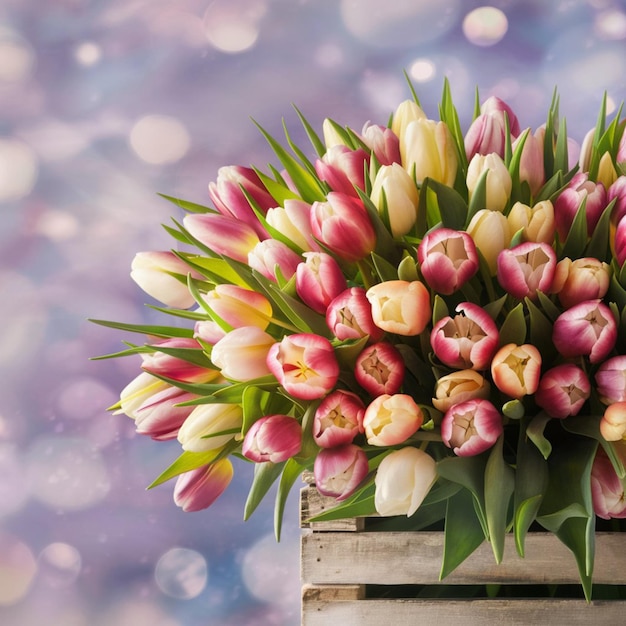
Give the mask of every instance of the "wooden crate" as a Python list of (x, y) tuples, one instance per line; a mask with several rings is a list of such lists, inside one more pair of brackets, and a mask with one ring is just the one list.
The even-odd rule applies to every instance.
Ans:
[[(626, 623), (626, 600), (600, 600), (589, 603), (580, 598), (488, 598), (462, 597), (465, 586), (496, 584), (515, 585), (580, 585), (577, 567), (572, 553), (548, 532), (528, 533), (525, 546), (526, 558), (517, 556), (512, 535), (507, 536), (503, 563), (496, 565), (490, 545), (486, 542), (442, 582), (438, 580), (443, 550), (443, 532), (384, 532), (368, 531), (368, 518), (309, 523), (309, 518), (334, 505), (334, 499), (322, 497), (312, 485), (301, 491), (301, 528), (302, 626), (366, 626), (422, 624), (426, 626), (499, 624), (509, 626), (524, 626), (547, 623), (551, 626), (614, 625)], [(594, 584), (626, 585), (626, 535), (619, 533), (597, 533)], [(440, 585), (453, 585), (459, 590), (458, 599), (434, 597)], [(395, 597), (400, 593), (416, 589), (428, 597)], [(371, 589), (375, 589), (379, 597), (371, 597)]]

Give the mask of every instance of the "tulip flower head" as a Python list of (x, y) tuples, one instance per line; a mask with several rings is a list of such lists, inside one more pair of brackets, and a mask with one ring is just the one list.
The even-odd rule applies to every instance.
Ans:
[(347, 289), (347, 282), (336, 260), (330, 255), (323, 252), (305, 252), (303, 256), (305, 260), (296, 267), (296, 290), (302, 301), (315, 311), (321, 314), (325, 314), (331, 301)]
[(197, 395), (175, 387), (169, 387), (148, 398), (134, 411), (135, 427), (138, 434), (147, 435), (156, 440), (166, 440), (175, 439), (182, 424), (193, 410), (195, 406), (183, 404), (199, 397)]
[(368, 444), (376, 446), (391, 446), (403, 443), (422, 426), (424, 417), (420, 408), (410, 395), (402, 394), (384, 394), (374, 399), (367, 407), (363, 419), (363, 427)]
[(509, 200), (511, 194), (512, 182), (511, 176), (502, 158), (497, 153), (490, 153), (485, 155), (477, 154), (471, 159), (468, 168), (466, 180), (470, 199), (476, 190), (478, 183), (486, 172), (486, 199), (484, 209), (503, 212)]
[(435, 396), (432, 400), (433, 406), (444, 413), (452, 406), (471, 399), (488, 398), (491, 387), (488, 381), (477, 371), (470, 369), (465, 369), (452, 372), (439, 378), (436, 383), (435, 392)]
[(491, 363), (491, 373), (494, 383), (499, 390), (510, 397), (520, 399), (526, 395), (531, 395), (535, 393), (539, 383), (542, 360), (540, 352), (535, 346), (530, 344), (518, 345), (511, 343), (500, 348), (495, 354)]
[(266, 462), (279, 463), (287, 460), (300, 452), (302, 440), (302, 429), (300, 424), (295, 418), (284, 415), (270, 415), (258, 419), (250, 428), (244, 438), (242, 445), (242, 452), (245, 457), (255, 462), (260, 463)]
[(392, 129), (379, 125), (366, 123), (363, 128), (361, 134), (361, 139), (370, 149), (378, 162), (382, 165), (390, 165), (394, 163), (401, 163), (401, 159), (399, 143), (399, 139)]
[(519, 299), (525, 298), (536, 299), (538, 291), (549, 292), (552, 286), (557, 262), (555, 253), (551, 246), (546, 243), (525, 242), (509, 249), (502, 250), (497, 258), (497, 275), (499, 284), (512, 296)]
[(225, 378), (237, 381), (247, 381), (267, 375), (271, 373), (267, 364), (267, 355), (271, 346), (275, 343), (275, 339), (257, 326), (246, 326), (232, 330), (215, 343), (211, 351), (211, 360)]
[(620, 403), (626, 401), (626, 355), (617, 355), (606, 360), (600, 365), (595, 375), (595, 380), (600, 401), (608, 405), (615, 403)]
[(372, 315), (372, 309), (364, 288), (360, 287), (352, 287), (343, 291), (329, 303), (326, 313), (326, 323), (331, 331), (339, 340), (356, 339), (368, 336), (372, 342), (380, 341), (385, 332), (375, 324)]
[(477, 212), (472, 218), (467, 228), (467, 232), (472, 238), (476, 247), (480, 252), (486, 261), (492, 276), (496, 275), (497, 269), (497, 259), (500, 252), (504, 249), (508, 247), (511, 240), (512, 234), (507, 218), (499, 211), (483, 209)]
[(594, 511), (597, 516), (603, 519), (618, 518), (626, 518), (626, 495), (623, 484), (616, 472), (611, 461), (603, 450), (599, 448), (594, 461), (591, 472), (591, 492)]
[(238, 435), (243, 422), (243, 414), (242, 407), (236, 404), (216, 403), (197, 405), (186, 419), (180, 428), (177, 437), (184, 450), (191, 452), (204, 452), (220, 448), (225, 445)]
[(576, 415), (590, 396), (591, 388), (589, 380), (582, 368), (570, 363), (566, 363), (554, 367), (546, 371), (541, 378), (535, 396), (535, 400), (538, 405), (545, 410), (547, 414), (554, 418), (563, 419), (571, 415)]
[(205, 509), (212, 505), (215, 501), (226, 489), (232, 480), (234, 472), (231, 460), (224, 458), (208, 465), (197, 468), (179, 475), (174, 490), (174, 503), (186, 512), (192, 512)]
[(610, 282), (610, 266), (606, 263), (594, 258), (580, 258), (573, 260), (565, 257), (557, 263), (551, 291), (557, 294), (559, 301), (566, 309), (587, 300), (602, 299), (608, 291)]
[(270, 280), (277, 281), (277, 272), (278, 270), (284, 279), (289, 280), (295, 273), (297, 267), (301, 261), (301, 257), (284, 243), (275, 239), (267, 239), (258, 242), (248, 255), (247, 263), (251, 268), (256, 270)]
[(473, 399), (454, 405), (446, 411), (441, 423), (441, 434), (444, 444), (452, 449), (457, 456), (473, 456), (481, 453), (493, 446), (503, 431), (502, 417), (500, 413), (490, 401), (485, 399)]
[(607, 407), (600, 421), (600, 432), (603, 438), (607, 441), (626, 441), (626, 401), (622, 401), (613, 403)]
[(405, 364), (399, 351), (392, 344), (385, 342), (380, 342), (368, 346), (357, 356), (354, 372), (357, 383), (371, 395), (376, 396), (383, 394), (393, 394), (399, 391), (403, 381), (405, 372)]
[(509, 232), (513, 235), (522, 229), (522, 236), (524, 241), (540, 242), (552, 244), (556, 228), (554, 214), (554, 208), (552, 203), (548, 200), (544, 200), (531, 207), (520, 202), (516, 202), (512, 207), (507, 217), (509, 228)]
[(327, 183), (330, 189), (358, 198), (357, 188), (361, 190), (365, 188), (364, 172), (369, 163), (369, 155), (361, 148), (353, 150), (344, 145), (335, 145), (327, 150), (322, 159), (318, 159), (315, 164), (315, 169), (318, 175), (319, 179)]
[(336, 390), (324, 398), (315, 413), (313, 427), (313, 438), (319, 447), (328, 448), (352, 443), (357, 434), (363, 431), (363, 416), (365, 409), (364, 404), (356, 394), (343, 390)]
[(313, 238), (311, 230), (310, 218), (311, 206), (307, 203), (301, 200), (293, 199), (286, 199), (281, 207), (274, 207), (269, 209), (265, 217), (268, 224), (290, 240), (294, 244), (303, 251), (319, 251), (319, 246)]
[(211, 311), (222, 320), (234, 328), (245, 326), (257, 326), (264, 330), (268, 327), (272, 314), (272, 306), (268, 299), (263, 295), (255, 291), (234, 285), (228, 284), (217, 284), (215, 288), (204, 295), (205, 302)]
[(314, 475), (317, 490), (323, 495), (334, 497), (339, 502), (349, 497), (357, 488), (367, 475), (369, 470), (367, 457), (362, 448), (353, 444), (349, 444), (330, 448), (323, 448), (318, 454), (314, 463)]

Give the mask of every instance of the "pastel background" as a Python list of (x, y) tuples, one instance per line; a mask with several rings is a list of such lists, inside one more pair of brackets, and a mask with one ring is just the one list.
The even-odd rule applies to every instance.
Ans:
[(181, 214), (156, 194), (160, 192), (207, 204), (207, 186), (222, 164), (266, 165), (274, 156), (249, 117), (278, 137), (283, 116), (293, 137), (306, 144), (291, 104), (296, 104), (318, 131), (325, 116), (359, 130), (367, 120), (384, 124), (397, 104), (410, 95), (402, 71), (409, 73), (427, 113), (435, 118), (444, 76), (448, 76), (464, 129), (471, 118), (476, 86), (482, 99), (496, 94), (513, 106), (523, 128), (542, 124), (556, 85), (571, 137), (579, 143), (595, 121), (604, 90), (610, 114), (626, 98), (626, 3), (612, 0), (515, 1), (403, 0), (4, 0), (0, 7), (0, 624), (11, 626), (289, 626), (299, 624), (297, 492), (290, 502), (283, 541), (277, 546), (272, 538), (272, 503), (268, 501), (246, 524), (241, 517), (252, 469), (239, 465), (233, 485), (211, 510), (185, 515), (173, 504), (171, 483), (149, 492), (144, 489), (178, 454), (178, 446), (136, 436), (130, 419), (105, 412), (124, 385), (138, 373), (136, 359), (89, 361), (90, 357), (121, 350), (123, 334), (88, 323), (87, 317), (155, 324), (163, 318), (144, 305), (151, 302), (128, 277), (135, 251), (168, 249), (174, 244), (160, 225)]

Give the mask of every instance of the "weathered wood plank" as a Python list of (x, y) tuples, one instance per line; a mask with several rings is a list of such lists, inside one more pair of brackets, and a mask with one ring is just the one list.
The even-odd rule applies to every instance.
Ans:
[(337, 502), (334, 498), (322, 495), (314, 488), (303, 488), (300, 493), (300, 527), (318, 531), (342, 531), (355, 532), (364, 530), (365, 518), (348, 518), (324, 522), (309, 522), (308, 519), (336, 506)]
[[(380, 532), (376, 533), (312, 532), (301, 536), (301, 575), (303, 583), (320, 584), (438, 584), (443, 550), (443, 532)], [(579, 584), (579, 576), (573, 555), (551, 533), (528, 533), (526, 541), (526, 557), (522, 559), (516, 553), (513, 535), (507, 535), (503, 563), (496, 564), (489, 544), (485, 542), (463, 563), (442, 582), (446, 584), (541, 584), (549, 583)], [(594, 581), (599, 584), (626, 584), (625, 549), (624, 535), (619, 533), (597, 533)]]
[(326, 626), (333, 624), (344, 626), (379, 626), (383, 624), (416, 624), (444, 626), (482, 626), (493, 624), (504, 626), (527, 626), (533, 624), (549, 624), (553, 626), (567, 626), (612, 625), (623, 624), (626, 613), (626, 601), (606, 601), (587, 603), (583, 600), (554, 599), (548, 600), (543, 599), (529, 600), (525, 599), (407, 600), (370, 600), (335, 602), (310, 601), (303, 605), (302, 626)]

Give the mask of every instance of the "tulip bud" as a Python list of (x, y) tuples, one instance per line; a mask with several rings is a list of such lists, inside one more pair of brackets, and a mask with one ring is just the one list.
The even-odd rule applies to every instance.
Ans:
[(426, 119), (419, 119), (408, 124), (404, 134), (404, 141), (400, 135), (400, 145), (403, 165), (406, 170), (420, 186), (426, 178), (430, 178), (452, 188), (455, 180), (458, 164), (458, 158), (454, 140), (449, 129), (445, 123)]
[(608, 405), (615, 403), (626, 401), (626, 355), (618, 355), (608, 359), (601, 364), (595, 375), (598, 395), (601, 402)]
[(562, 419), (578, 413), (590, 395), (590, 382), (582, 369), (572, 363), (566, 363), (554, 367), (545, 372), (541, 378), (535, 396), (535, 402), (553, 418)]
[[(541, 127), (531, 134), (529, 128), (525, 138), (520, 161), (519, 172), (520, 181), (528, 183), (532, 196), (535, 197), (545, 182), (544, 155), (545, 127)], [(514, 153), (522, 137), (522, 135), (513, 142), (512, 147)]]
[(581, 356), (588, 356), (591, 363), (597, 363), (605, 359), (613, 348), (617, 338), (617, 326), (612, 313), (608, 306), (597, 299), (580, 303), (566, 310), (558, 316), (554, 323), (552, 336), (553, 342), (560, 354), (566, 358)]
[(184, 450), (192, 452), (203, 452), (220, 448), (232, 440), (240, 430), (243, 422), (243, 412), (241, 406), (235, 404), (211, 403), (196, 406), (181, 426), (177, 437)]
[(361, 148), (353, 150), (344, 145), (337, 145), (328, 149), (322, 159), (318, 159), (315, 164), (315, 169), (320, 180), (324, 181), (334, 191), (358, 198), (358, 193), (355, 189), (365, 190), (365, 168), (369, 166), (369, 155)]
[(186, 512), (198, 511), (209, 507), (226, 489), (232, 480), (234, 473), (232, 464), (228, 458), (223, 458), (208, 465), (183, 473), (178, 476), (174, 490), (174, 500), (176, 505), (180, 507)]
[[(162, 252), (140, 252), (136, 254), (132, 262), (130, 276), (139, 286), (142, 290), (152, 297), (168, 306), (181, 309), (186, 309), (194, 305), (195, 301), (187, 286), (186, 277), (190, 272), (194, 278), (199, 278), (197, 272), (192, 271), (186, 263), (172, 252), (164, 251)], [(183, 280), (179, 280), (176, 276), (180, 276)]]
[(133, 419), (136, 419), (136, 413), (144, 404), (149, 402), (160, 393), (172, 389), (168, 383), (157, 378), (146, 372), (143, 372), (125, 386), (120, 395), (120, 408), (116, 413), (122, 413)]
[(506, 130), (505, 115), (508, 120), (509, 132), (513, 137), (518, 137), (520, 130), (517, 118), (510, 107), (497, 97), (491, 96), (481, 107), (481, 113), (472, 123), (465, 137), (465, 146), (468, 162), (477, 153), (485, 155), (492, 152), (496, 153), (503, 158), (506, 141)]
[(617, 441), (626, 440), (626, 402), (623, 401), (614, 403), (608, 406), (605, 411), (599, 425), (601, 436), (607, 441)]
[(288, 281), (296, 271), (298, 265), (301, 261), (301, 257), (281, 241), (274, 239), (267, 239), (258, 243), (248, 255), (248, 265), (253, 269), (257, 271), (270, 280), (277, 281), (277, 270)]
[(213, 320), (198, 320), (194, 326), (194, 338), (199, 339), (209, 345), (213, 345), (227, 333)]
[(497, 270), (497, 258), (499, 254), (503, 249), (507, 248), (511, 240), (511, 235), (509, 225), (506, 217), (501, 212), (484, 209), (479, 211), (473, 216), (467, 229), (468, 234), (472, 237), (476, 247), (481, 253), (488, 265), (492, 276), (496, 274)]
[(517, 137), (520, 133), (520, 127), (518, 119), (511, 107), (501, 99), (495, 96), (490, 96), (481, 106), (481, 114), (492, 115), (499, 114), (503, 116), (506, 114), (508, 121), (510, 131), (513, 137)]
[(147, 435), (156, 440), (168, 440), (176, 438), (181, 425), (193, 410), (193, 405), (180, 406), (180, 404), (196, 399), (198, 396), (175, 387), (169, 387), (148, 398), (134, 411), (135, 427), (138, 434)]
[(301, 300), (319, 314), (325, 314), (330, 303), (334, 299), (347, 289), (347, 282), (337, 261), (331, 256), (322, 252), (304, 252), (305, 261), (300, 263), (296, 270), (296, 291)]
[(367, 290), (366, 296), (371, 305), (372, 317), (376, 326), (388, 332), (406, 336), (414, 336), (420, 334), (426, 327), (431, 317), (430, 297), (427, 289), (420, 281), (391, 280), (376, 284)]
[(373, 323), (371, 306), (367, 298), (365, 289), (361, 287), (353, 287), (345, 290), (333, 299), (328, 306), (326, 314), (326, 321), (329, 328), (338, 340), (358, 339), (366, 336), (370, 336), (370, 341), (375, 342), (380, 340), (385, 332)]
[(345, 144), (344, 140), (340, 133), (337, 130), (329, 118), (325, 118), (323, 122), (322, 126), (324, 141), (327, 150), (328, 150), (336, 146), (344, 146)]
[(554, 240), (554, 236), (556, 228), (554, 214), (554, 209), (552, 204), (548, 199), (535, 204), (532, 208), (517, 201), (511, 209), (507, 217), (509, 227), (509, 231), (512, 235), (521, 230), (524, 241), (529, 241), (538, 243), (542, 242), (552, 244)]
[[(416, 222), (419, 194), (416, 186), (411, 177), (399, 163), (395, 163), (389, 166), (381, 166), (374, 181), (370, 197), (380, 213), (386, 216), (393, 237), (399, 238), (408, 233)], [(382, 211), (386, 207), (386, 214)]]
[[(227, 215), (216, 213), (205, 213), (203, 214), (188, 214), (183, 219), (183, 225), (190, 235), (216, 253), (244, 263), (247, 262), (248, 255), (260, 241), (258, 234), (253, 228), (244, 222)], [(268, 236), (266, 232), (264, 238)]]
[(554, 201), (555, 222), (558, 235), (561, 241), (565, 241), (581, 203), (586, 199), (585, 210), (588, 236), (592, 234), (607, 204), (605, 187), (600, 183), (595, 183), (589, 180), (587, 173), (578, 172), (571, 180), (566, 187)]
[(362, 430), (363, 416), (365, 409), (364, 404), (356, 394), (341, 389), (333, 392), (324, 398), (315, 413), (313, 425), (313, 437), (317, 445), (323, 448), (330, 448), (350, 444)]
[(301, 450), (302, 436), (302, 429), (300, 423), (295, 418), (284, 415), (269, 415), (261, 418), (254, 422), (246, 434), (242, 444), (242, 454), (247, 458), (257, 463), (269, 462), (280, 463), (296, 455)]
[(602, 448), (598, 448), (591, 471), (591, 489), (592, 501), (595, 514), (602, 519), (619, 518), (626, 518), (626, 495), (623, 484), (616, 472), (611, 461)]
[(499, 349), (493, 357), (491, 365), (491, 373), (494, 384), (503, 393), (512, 398), (519, 399), (526, 395), (531, 395), (535, 393), (539, 383), (542, 360), (539, 350), (532, 344), (517, 345), (510, 343)]
[(406, 447), (393, 451), (382, 460), (377, 470), (375, 480), (375, 508), (379, 515), (384, 516), (405, 515), (412, 516), (423, 501), (437, 479), (436, 463), (430, 455), (422, 450), (412, 447)]
[(286, 336), (279, 342), (274, 344), (268, 352), (267, 363), (270, 370), (288, 394), (297, 399), (310, 400), (321, 398), (330, 392), (335, 385), (339, 375), (339, 368), (332, 345), (326, 338), (313, 334), (302, 333)]
[(266, 215), (267, 223), (290, 240), (303, 251), (315, 251), (319, 250), (319, 246), (312, 237), (310, 218), (311, 208), (309, 204), (301, 200), (293, 199), (285, 199), (283, 207), (274, 207), (269, 209)]
[(578, 157), (579, 167), (581, 172), (589, 172), (590, 167), (595, 133), (595, 128), (593, 128), (588, 131), (583, 139)]
[(382, 165), (390, 165), (394, 163), (401, 163), (400, 149), (398, 136), (394, 133), (392, 129), (377, 125), (373, 125), (368, 122), (364, 126), (362, 130), (361, 137), (362, 141), (368, 146), (377, 160)]
[(492, 447), (503, 432), (502, 415), (488, 399), (473, 399), (454, 405), (445, 413), (441, 423), (441, 436), (445, 445), (451, 448), (457, 456), (475, 456)]
[(361, 260), (375, 249), (376, 241), (376, 235), (366, 210), (360, 200), (338, 192), (330, 192), (327, 196), (327, 201), (313, 203), (311, 211), (311, 229), (314, 237), (340, 258), (349, 262)]
[(249, 381), (267, 375), (271, 373), (267, 365), (267, 355), (271, 346), (275, 343), (275, 339), (257, 326), (247, 326), (234, 329), (228, 333), (215, 344), (211, 351), (211, 360), (225, 378), (237, 381)]
[(537, 292), (549, 292), (552, 286), (556, 267), (556, 255), (550, 244), (544, 243), (525, 242), (509, 249), (502, 250), (497, 258), (497, 275), (499, 284), (512, 296), (519, 299), (529, 298), (533, 300), (537, 298)]
[(375, 398), (366, 408), (363, 419), (363, 428), (369, 445), (388, 447), (405, 442), (410, 437), (422, 426), (424, 419), (421, 410), (412, 397), (406, 394), (384, 394)]
[[(167, 349), (189, 351), (190, 357), (194, 355), (203, 354), (201, 347), (195, 339), (179, 337), (174, 337), (154, 344), (155, 352), (142, 355), (142, 369), (154, 375), (162, 376), (175, 381), (197, 383), (205, 383), (215, 379), (220, 374), (216, 370), (198, 365), (193, 362), (167, 353)], [(158, 350), (162, 347), (164, 351)]]
[(438, 228), (425, 235), (417, 250), (421, 273), (431, 289), (441, 294), (450, 295), (462, 287), (478, 271), (479, 263), (475, 245), (473, 240), (466, 232), (443, 228)]
[(557, 294), (560, 302), (566, 309), (587, 300), (602, 299), (608, 290), (610, 281), (610, 265), (593, 258), (580, 258), (573, 261), (567, 257), (557, 263), (552, 288), (552, 292)]
[(349, 497), (357, 488), (367, 475), (369, 470), (367, 456), (361, 448), (351, 444), (330, 448), (326, 448), (319, 451), (314, 463), (314, 474), (316, 487), (320, 494), (336, 498), (337, 501), (342, 501)]
[(357, 357), (354, 372), (357, 383), (373, 396), (378, 396), (382, 394), (395, 394), (400, 388), (404, 379), (405, 367), (404, 362), (399, 351), (391, 343), (381, 342), (366, 347)]
[(607, 205), (614, 201), (615, 203), (612, 210), (611, 221), (613, 225), (617, 224), (624, 215), (626, 215), (626, 175), (621, 175), (607, 190)]
[(614, 246), (616, 262), (619, 268), (622, 268), (626, 260), (626, 216), (625, 216), (619, 220), (615, 233)]
[(395, 135), (399, 138), (400, 148), (402, 156), (402, 163), (405, 163), (405, 148), (403, 145), (405, 141), (406, 130), (409, 124), (418, 120), (426, 120), (427, 117), (423, 110), (412, 100), (405, 100), (397, 107), (392, 119), (391, 129)]
[(490, 391), (490, 384), (482, 375), (474, 370), (468, 369), (455, 371), (438, 379), (436, 383), (435, 392), (436, 397), (432, 398), (433, 406), (440, 411), (445, 412), (454, 405), (464, 402), (471, 399), (488, 398)]
[(480, 208), (502, 212), (505, 208), (509, 200), (512, 187), (512, 180), (507, 168), (502, 159), (497, 153), (491, 153), (486, 155), (476, 154), (469, 163), (466, 180), (470, 199), (470, 201), (483, 174), (487, 171), (486, 186), (486, 197), (485, 206)]
[(479, 306), (469, 302), (465, 302), (458, 305), (455, 309), (457, 313), (454, 317), (446, 316), (436, 323), (431, 333), (431, 345), (435, 354), (440, 361), (452, 368), (482, 370), (488, 368), (498, 345), (499, 335), (498, 329), (492, 318)]
[(617, 179), (618, 175), (610, 153), (609, 152), (605, 152), (600, 159), (598, 166), (598, 171), (596, 177), (596, 181), (602, 184), (606, 188), (610, 187)]
[(264, 330), (269, 325), (272, 314), (272, 306), (268, 299), (260, 293), (231, 284), (217, 284), (213, 290), (204, 295), (205, 304), (221, 319), (234, 328), (245, 326), (257, 326)]
[(218, 169), (217, 181), (209, 183), (209, 195), (217, 210), (224, 215), (230, 215), (252, 227), (261, 239), (267, 237), (267, 233), (260, 223), (242, 189), (243, 188), (256, 203), (262, 212), (266, 213), (268, 209), (277, 205), (276, 201), (267, 190), (259, 177), (252, 168), (237, 166), (225, 166)]

